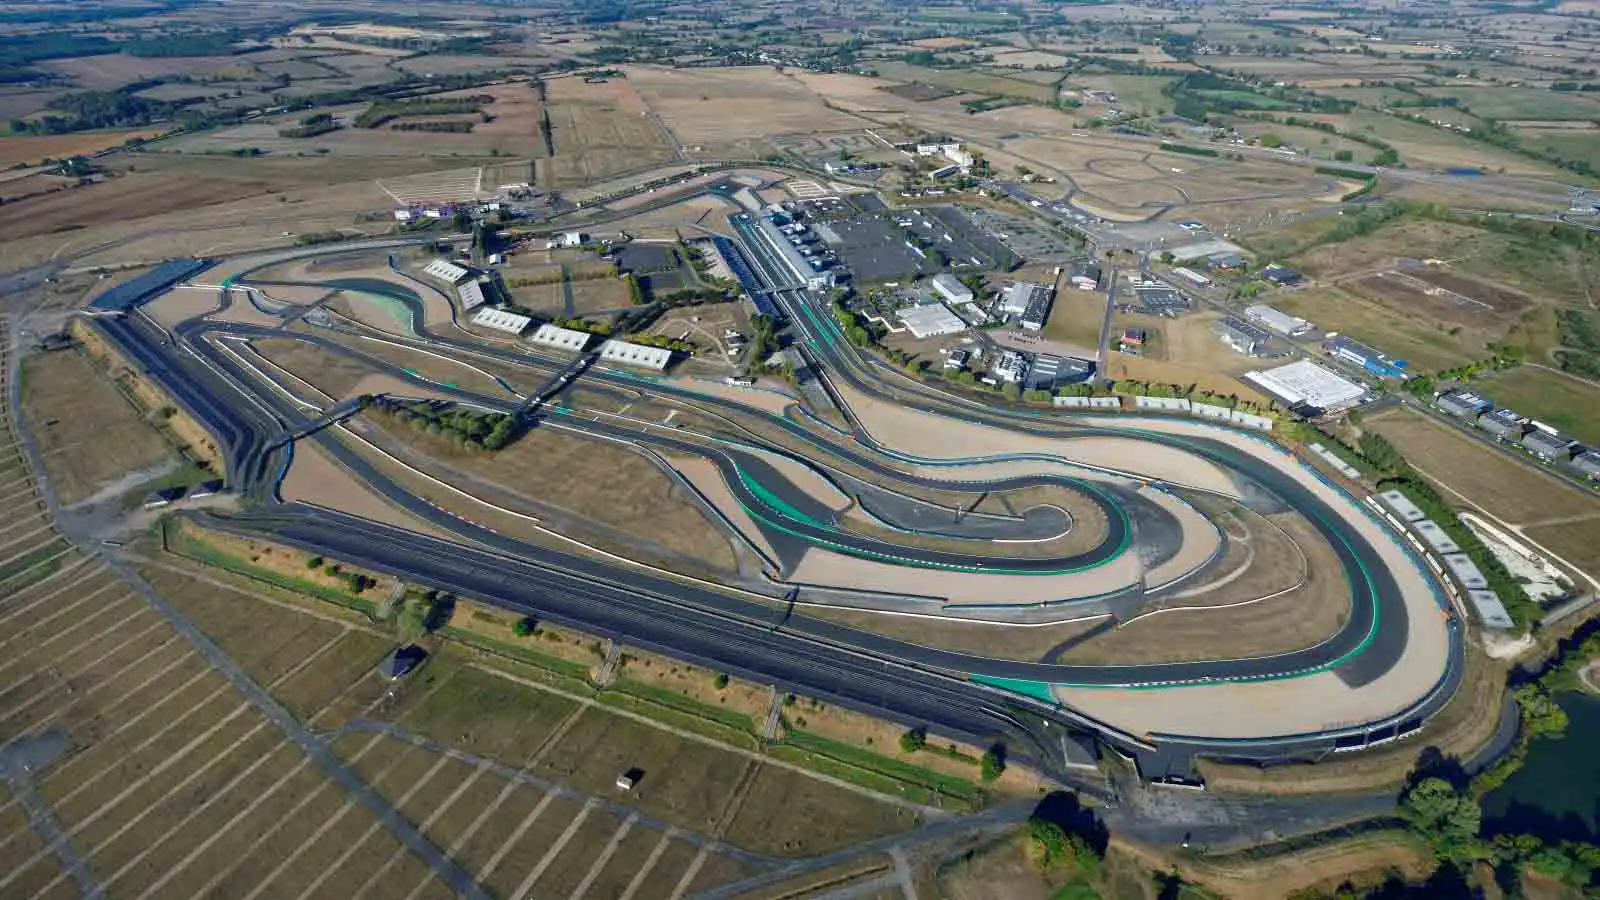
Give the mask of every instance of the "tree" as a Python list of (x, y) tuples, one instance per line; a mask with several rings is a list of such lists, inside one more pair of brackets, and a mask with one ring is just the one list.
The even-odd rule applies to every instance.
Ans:
[(907, 730), (900, 737), (900, 747), (904, 753), (913, 753), (925, 747), (927, 736), (926, 728), (918, 727)]
[(993, 781), (999, 778), (1006, 768), (1006, 749), (1003, 744), (995, 743), (984, 754), (981, 761), (981, 776), (983, 781)]
[(1431, 845), (1439, 859), (1461, 863), (1486, 856), (1486, 849), (1478, 838), (1481, 821), (1481, 810), (1476, 799), (1459, 790), (1442, 778), (1432, 777), (1423, 780), (1406, 792), (1401, 802), (1401, 813), (1414, 830)]
[(531, 617), (525, 616), (518, 619), (514, 624), (512, 629), (515, 635), (522, 637), (527, 637), (536, 633), (537, 629), (537, 622)]
[(714, 679), (714, 685), (717, 690), (721, 690), (726, 688), (730, 682), (730, 677), (725, 673), (718, 673)]

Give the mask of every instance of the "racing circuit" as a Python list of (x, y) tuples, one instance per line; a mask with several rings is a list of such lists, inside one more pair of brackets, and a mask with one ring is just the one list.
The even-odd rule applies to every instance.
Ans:
[[(723, 390), (687, 379), (649, 378), (567, 354), (485, 339), (457, 327), (445, 294), (395, 272), (387, 296), (410, 309), (411, 323), (400, 335), (351, 320), (304, 326), (305, 305), (264, 299), (248, 273), (288, 259), (394, 248), (395, 241), (232, 259), (124, 313), (96, 316), (92, 325), (215, 437), (231, 484), (252, 501), (243, 513), (207, 516), (207, 526), (253, 534), (676, 656), (963, 735), (1002, 738), (1055, 774), (1078, 752), (1067, 735), (1089, 733), (1136, 757), (1146, 776), (1188, 775), (1194, 754), (1260, 760), (1319, 757), (1413, 734), (1451, 698), (1462, 672), (1462, 626), (1423, 565), (1362, 503), (1257, 435), (1196, 421), (1137, 417), (1045, 416), (986, 407), (907, 378), (849, 345), (814, 298), (775, 283), (770, 295), (789, 318), (815, 377), (835, 409), (811, 412), (779, 392)], [(615, 556), (534, 545), (447, 512), (397, 482), (332, 414), (353, 410), (352, 397), (304, 399), (250, 345), (266, 336), (305, 342), (407, 386), (395, 393), (523, 416), (527, 425), (646, 448), (664, 458), (702, 460), (675, 472), (734, 538), (764, 560), (763, 583), (728, 586), (688, 578)], [(1001, 659), (916, 644), (803, 614), (816, 605), (1020, 627), (1133, 610), (1211, 567), (1221, 553), (1221, 534), (1186, 498), (1202, 494), (1296, 511), (1328, 542), (1350, 588), (1350, 610), (1335, 634), (1302, 649), (1258, 657), (1118, 665), (1081, 665)], [(303, 502), (283, 502), (278, 489), (303, 443), (311, 443), (371, 491), (430, 527), (436, 537)], [(363, 340), (526, 374), (539, 390), (476, 391), (433, 381), (362, 348)], [(1015, 516), (951, 516), (917, 495), (931, 489), (976, 497), (1030, 488), (1060, 490), (1076, 511), (1042, 504)], [(678, 428), (564, 405), (573, 381), (591, 390), (663, 400), (704, 415)]]

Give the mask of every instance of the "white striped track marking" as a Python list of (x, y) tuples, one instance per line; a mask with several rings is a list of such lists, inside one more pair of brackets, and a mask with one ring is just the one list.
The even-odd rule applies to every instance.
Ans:
[(557, 787), (552, 787), (529, 814), (502, 844), (474, 877), (478, 883), (483, 884), (504, 858), (521, 839), (559, 794)]
[[(160, 679), (165, 678), (168, 673), (185, 662), (197, 656), (194, 651), (190, 650), (176, 656), (164, 666), (121, 694), (99, 706), (97, 711), (99, 716), (103, 718), (127, 699)], [(33, 724), (25, 734), (16, 736), (13, 740), (38, 733), (52, 724), (59, 718), (71, 711), (71, 706), (63, 704), (43, 719)], [(103, 685), (96, 685), (90, 692), (100, 689)], [(112, 679), (108, 683), (116, 681)]]
[[(55, 698), (55, 688), (81, 676), (104, 660), (109, 654), (86, 665), (83, 669), (57, 681), (23, 705), (7, 711), (0, 719), (0, 723), (7, 722), (14, 716), (25, 711), (43, 700)], [(91, 691), (105, 684), (117, 680), (125, 673), (134, 669), (157, 654), (166, 651), (173, 642), (177, 640), (177, 635), (170, 635), (168, 638), (142, 654), (136, 659), (126, 664), (112, 676), (87, 687)], [(62, 702), (50, 717), (62, 714), (72, 709), (74, 704), (70, 702)], [(75, 694), (85, 689), (74, 685), (73, 692)], [(28, 730), (37, 731), (39, 726), (36, 724)]]
[[(0, 649), (8, 647), (15, 642), (27, 639), (36, 633), (47, 630), (50, 624), (59, 617), (70, 614), (82, 604), (96, 599), (103, 592), (112, 588), (126, 588), (117, 581), (112, 580), (91, 591), (78, 595), (78, 599), (54, 607), (52, 611), (15, 628), (8, 628), (11, 636), (0, 642)], [(74, 586), (76, 582), (60, 587), (0, 617), (0, 628), (16, 616), (24, 616), (36, 606), (53, 599)], [(129, 592), (109, 603), (118, 605), (134, 595)], [(93, 615), (84, 619), (96, 619)], [(99, 611), (104, 612), (103, 606)]]
[(701, 846), (689, 865), (683, 873), (668, 900), (681, 900), (688, 890), (694, 878), (709, 857), (710, 851), (707, 846)]
[[(310, 848), (317, 845), (324, 834), (341, 822), (348, 813), (361, 806), (353, 796), (347, 796), (337, 812), (330, 816), (294, 851), (257, 884), (242, 900), (256, 900), (267, 887), (287, 870), (289, 865)], [(346, 850), (334, 864), (326, 867), (309, 886), (298, 895), (301, 900), (309, 895), (314, 888), (319, 886), (341, 866), (382, 823), (378, 821), (357, 839), (350, 842)], [(397, 757), (366, 782), (372, 789), (407, 757), (414, 747), (406, 746)], [(386, 738), (379, 734), (362, 749), (363, 755)]]
[[(64, 556), (76, 553), (75, 549), (69, 546), (53, 556), (37, 561), (23, 569), (17, 571), (0, 581), (0, 593), (10, 590), (9, 586), (40, 567), (48, 565), (59, 560)], [(0, 567), (10, 564), (11, 560), (0, 561)]]
[[(36, 642), (14, 652), (8, 661), (0, 665), (0, 676), (19, 666), (24, 669), (14, 677), (24, 678), (45, 669), (58, 668), (85, 647), (108, 635), (113, 635), (143, 616), (148, 606), (134, 602), (134, 596), (129, 592), (114, 603), (118, 606), (130, 605), (134, 610), (125, 617), (108, 621), (105, 617), (85, 616), (75, 623), (46, 637), (34, 635)], [(43, 651), (70, 637), (78, 638), (57, 655), (47, 654), (41, 658), (34, 658), (34, 652)], [(0, 692), (1, 699), (21, 684), (14, 684)], [(85, 636), (78, 633), (87, 630), (88, 625), (102, 626)], [(136, 637), (146, 633), (154, 626), (146, 626)]]
[[(57, 677), (49, 685), (27, 701), (6, 711), (0, 718), (0, 722), (4, 722), (47, 699), (54, 699), (62, 688), (77, 689), (71, 685), (72, 679), (79, 678), (109, 657), (129, 645), (144, 638), (147, 634), (160, 628), (163, 623), (158, 621), (137, 634), (129, 637), (97, 658), (86, 663), (83, 667), (64, 676)], [(173, 643), (177, 639), (177, 635), (171, 634), (154, 649), (162, 649)], [(93, 638), (74, 648), (74, 652), (87, 644), (92, 643)], [(141, 659), (150, 656), (148, 651)]]
[[(239, 715), (254, 707), (247, 703), (242, 703), (226, 716), (153, 767), (144, 775), (130, 783), (119, 793), (69, 828), (64, 830), (57, 840), (40, 849), (36, 854), (0, 881), (0, 892), (24, 870), (48, 855), (53, 855), (58, 847), (86, 827), (98, 820), (151, 780), (184, 759), (188, 753), (207, 741)], [(55, 804), (58, 808), (64, 804), (64, 800)], [(81, 791), (86, 785), (73, 792)]]
[[(107, 887), (125, 875), (160, 846), (165, 840), (219, 800), (234, 786), (263, 764), (287, 742), (281, 739), (278, 744), (260, 755), (248, 766), (223, 785), (213, 790), (203, 803), (191, 811), (174, 826), (152, 840), (147, 840), (142, 850), (115, 872), (102, 879), (102, 886)], [(264, 729), (271, 722), (263, 720), (239, 738), (233, 746), (207, 760), (167, 792), (163, 800), (174, 797), (188, 785), (203, 775)], [(100, 850), (112, 844), (137, 825), (160, 806), (161, 800), (146, 807), (93, 847), (84, 849), (84, 857), (89, 860)], [(66, 877), (64, 872), (56, 880)]]
[[(417, 827), (424, 835), (481, 777), (488, 769), (490, 761), (486, 759), (478, 764), (453, 792), (444, 799)], [(424, 877), (406, 896), (403, 900), (414, 900), (431, 884), (436, 880), (434, 872), (429, 871)], [(453, 852), (447, 852), (447, 856), (453, 857)]]
[[(109, 574), (108, 570), (96, 564), (92, 569), (82, 572), (78, 571), (91, 563), (90, 557), (79, 556), (77, 560), (23, 589), (0, 598), (0, 611), (5, 612), (0, 617), (1, 622), (16, 612), (15, 603), (24, 602), (18, 599), (32, 596), (34, 592), (42, 590), (49, 592), (43, 596), (52, 597), (73, 586), (101, 574)], [(38, 603), (41, 597), (35, 596), (24, 603), (30, 608)], [(79, 573), (75, 579), (67, 579), (74, 573)]]
[(637, 892), (641, 889), (652, 870), (678, 833), (676, 826), (670, 826), (662, 834), (656, 845), (644, 860), (618, 900), (631, 900)]
[(639, 818), (639, 814), (636, 810), (628, 816), (618, 828), (579, 884), (569, 896), (568, 900), (583, 900), (589, 889), (618, 850), (621, 842), (627, 835)]
[[(450, 757), (440, 754), (432, 766), (406, 791), (390, 804), (398, 811), (432, 780), (438, 772), (452, 761)], [(411, 850), (403, 843), (398, 843), (384, 863), (375, 870), (353, 896), (350, 900), (362, 900), (379, 882), (390, 866)], [(351, 852), (384, 825), (381, 821), (375, 821), (364, 835), (347, 852)], [(324, 877), (342, 865), (342, 860), (324, 873)]]
[[(75, 565), (72, 570), (63, 570), (50, 578), (35, 584), (35, 588), (44, 586), (49, 588), (34, 598), (12, 608), (0, 607), (0, 627), (12, 633), (12, 637), (0, 642), (0, 648), (7, 646), (25, 629), (11, 629), (5, 624), (17, 616), (25, 616), (41, 604), (49, 602), (68, 590), (80, 590), (83, 583), (108, 571), (103, 569), (81, 574), (75, 579), (68, 579), (56, 585), (49, 585), (52, 580), (77, 569)], [(107, 589), (124, 586), (113, 577), (92, 591), (78, 594), (78, 599), (64, 608), (59, 608), (47, 618), (34, 623), (34, 627), (95, 597)], [(24, 596), (20, 593), (12, 597)]]
[(598, 798), (590, 797), (584, 804), (581, 810), (571, 821), (559, 837), (552, 843), (538, 863), (509, 895), (513, 900), (530, 897), (530, 892), (539, 879), (565, 848), (599, 802)]

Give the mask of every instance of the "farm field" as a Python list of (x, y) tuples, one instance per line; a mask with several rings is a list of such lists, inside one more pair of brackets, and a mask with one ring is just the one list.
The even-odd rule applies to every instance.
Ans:
[(159, 129), (130, 129), (132, 130), (90, 131), (71, 134), (40, 136), (0, 136), (0, 168), (9, 168), (24, 164), (36, 165), (46, 158), (61, 159), (78, 155), (91, 155), (106, 149), (119, 146), (130, 140), (151, 138), (163, 132)]
[(880, 78), (890, 81), (926, 84), (962, 93), (1017, 97), (1038, 102), (1048, 102), (1054, 98), (1056, 91), (1052, 85), (1037, 83), (969, 69), (932, 68), (897, 62), (882, 62), (875, 65)]
[(546, 80), (547, 104), (556, 156), (538, 164), (542, 183), (566, 184), (591, 182), (622, 172), (671, 162), (676, 158), (675, 147), (632, 86), (631, 79), (611, 79), (597, 85), (576, 77)]
[(1503, 86), (1483, 87), (1458, 87), (1448, 86), (1423, 88), (1419, 91), (1427, 96), (1453, 98), (1474, 115), (1495, 120), (1562, 120), (1589, 121), (1600, 118), (1600, 102), (1580, 93), (1558, 92), (1533, 88), (1520, 88)]

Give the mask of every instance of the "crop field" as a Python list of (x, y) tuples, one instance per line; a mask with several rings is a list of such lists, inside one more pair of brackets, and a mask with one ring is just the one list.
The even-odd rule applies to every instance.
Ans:
[(1421, 89), (1421, 93), (1429, 96), (1453, 98), (1476, 116), (1497, 120), (1564, 120), (1589, 121), (1600, 118), (1600, 103), (1581, 93), (1558, 92), (1533, 88), (1517, 88), (1499, 85), (1491, 87), (1438, 87)]
[(765, 68), (708, 69), (668, 69), (646, 66), (628, 66), (628, 81), (648, 105), (692, 154), (712, 158), (725, 154), (762, 155), (753, 151), (766, 147), (765, 136), (824, 131), (834, 132), (861, 128), (865, 123), (855, 117), (829, 109), (819, 97), (798, 80)]
[(118, 146), (130, 140), (155, 136), (161, 133), (157, 128), (108, 131), (90, 131), (71, 134), (43, 136), (10, 136), (0, 139), (0, 168), (8, 168), (22, 164), (37, 164), (46, 158), (61, 159), (76, 155), (90, 155), (105, 149)]
[[(123, 475), (142, 471), (150, 478), (176, 466), (170, 446), (109, 379), (92, 365), (86, 355), (75, 349), (33, 356), (24, 363), (25, 384), (24, 411), (34, 431), (48, 473), (62, 503), (70, 504), (85, 500)], [(123, 488), (136, 487), (137, 480)]]
[(932, 68), (888, 61), (874, 64), (880, 77), (889, 81), (924, 84), (964, 93), (1009, 96), (1040, 102), (1048, 102), (1054, 98), (1056, 92), (1053, 86), (1016, 79), (969, 69)]
[(234, 71), (245, 73), (250, 71), (249, 64), (230, 56), (194, 57), (137, 57), (120, 53), (42, 61), (38, 67), (60, 74), (82, 89), (113, 89), (129, 83), (162, 76), (181, 75), (196, 76)]

